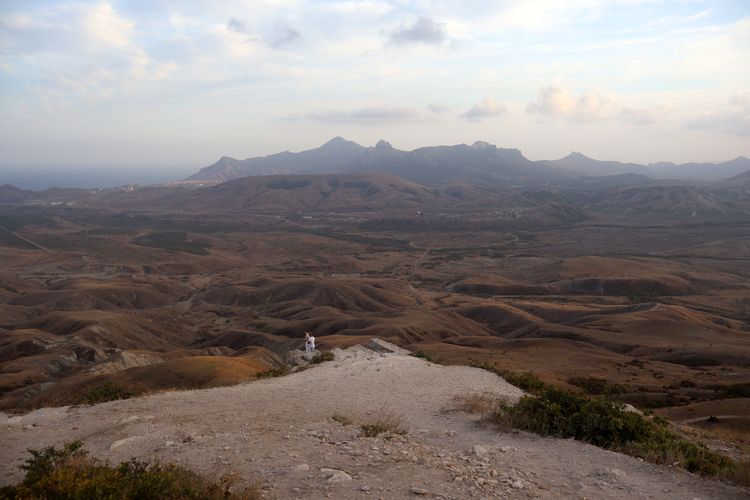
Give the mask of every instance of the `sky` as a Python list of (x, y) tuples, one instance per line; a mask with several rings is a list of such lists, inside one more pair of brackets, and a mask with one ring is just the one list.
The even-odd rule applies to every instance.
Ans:
[(147, 171), (151, 173), (192, 172), (224, 155), (241, 158), (313, 148), (338, 135), (368, 146), (384, 138), (400, 149), (484, 140), (502, 147), (519, 148), (530, 159), (556, 159), (576, 150), (594, 158), (641, 162), (723, 161), (750, 154), (750, 2), (746, 0), (340, 0), (148, 0), (70, 1), (0, 0), (0, 177), (14, 169), (28, 172), (75, 168), (98, 172)]

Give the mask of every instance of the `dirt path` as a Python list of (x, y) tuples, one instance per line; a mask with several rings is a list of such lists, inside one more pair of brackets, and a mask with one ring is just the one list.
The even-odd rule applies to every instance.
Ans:
[[(439, 366), (408, 355), (380, 353), (359, 346), (336, 352), (337, 359), (288, 376), (219, 389), (168, 393), (88, 407), (70, 407), (39, 410), (21, 417), (0, 417), (0, 485), (19, 480), (18, 467), (27, 455), (25, 450), (81, 439), (94, 455), (118, 462), (134, 456), (184, 464), (206, 474), (236, 473), (241, 479), (261, 482), (269, 498), (592, 498), (725, 499), (750, 498), (748, 491), (569, 440), (546, 438), (518, 432), (502, 433), (477, 421), (476, 417), (455, 410), (455, 397), (475, 393), (515, 400), (522, 393), (491, 373), (476, 368)], [(387, 413), (399, 416), (409, 432), (403, 436), (362, 438), (359, 426)], [(331, 419), (334, 414), (352, 419), (354, 423), (346, 426)]]
[(48, 253), (53, 253), (51, 250), (36, 243), (0, 225), (0, 230), (8, 233), (20, 240), (36, 248), (44, 251)]

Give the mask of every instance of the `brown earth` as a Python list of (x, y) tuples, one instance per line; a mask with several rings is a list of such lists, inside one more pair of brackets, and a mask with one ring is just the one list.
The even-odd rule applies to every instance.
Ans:
[[(627, 203), (651, 203), (649, 219), (578, 205), (563, 196), (523, 192), (504, 187), (445, 186), (426, 188), (388, 176), (374, 175), (354, 185), (348, 176), (298, 179), (263, 178), (215, 188), (206, 199), (200, 192), (159, 188), (112, 196), (112, 205), (95, 196), (75, 207), (21, 206), (0, 209), (5, 224), (13, 223), (13, 233), (34, 244), (27, 248), (0, 241), (0, 410), (19, 413), (44, 405), (76, 402), (87, 389), (108, 380), (138, 393), (239, 383), (283, 362), (288, 351), (299, 346), (305, 330), (313, 331), (321, 348), (347, 347), (377, 336), (449, 364), (489, 363), (508, 370), (537, 372), (544, 380), (582, 391), (571, 379), (594, 379), (623, 386), (625, 400), (643, 408), (667, 408), (748, 396), (750, 380), (750, 224), (741, 211), (715, 212), (706, 198), (699, 198), (712, 218), (683, 216), (668, 203), (679, 189), (623, 196)], [(219, 194), (239, 189), (242, 196), (204, 210)]]
[[(0, 485), (19, 480), (26, 449), (57, 445), (79, 438), (94, 456), (116, 463), (132, 457), (178, 463), (208, 476), (233, 473), (241, 485), (256, 484), (267, 498), (476, 498), (693, 498), (736, 499), (750, 496), (750, 490), (715, 481), (705, 480), (676, 469), (645, 463), (636, 459), (571, 440), (545, 438), (521, 432), (504, 432), (481, 421), (481, 414), (465, 413), (465, 401), (514, 401), (523, 393), (492, 373), (470, 367), (440, 366), (401, 353), (385, 354), (357, 346), (346, 351), (336, 350), (334, 360), (285, 377), (208, 390), (173, 392), (92, 406), (48, 408), (15, 417), (0, 417), (0, 438), (6, 459), (0, 463)], [(377, 437), (364, 437), (359, 425), (386, 419), (404, 434), (388, 432)]]

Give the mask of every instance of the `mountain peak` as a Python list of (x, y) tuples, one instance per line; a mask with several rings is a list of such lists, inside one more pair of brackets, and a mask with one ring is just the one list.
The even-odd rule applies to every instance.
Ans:
[(393, 146), (388, 141), (380, 139), (376, 144), (375, 147), (377, 149), (393, 149)]
[(322, 145), (320, 149), (339, 149), (347, 147), (360, 146), (354, 142), (345, 139), (340, 136), (337, 136)]
[(495, 148), (496, 146), (488, 142), (484, 141), (475, 141), (471, 146), (471, 148), (476, 149), (484, 149)]
[(575, 159), (591, 159), (585, 155), (581, 153), (576, 151), (572, 151), (566, 158)]

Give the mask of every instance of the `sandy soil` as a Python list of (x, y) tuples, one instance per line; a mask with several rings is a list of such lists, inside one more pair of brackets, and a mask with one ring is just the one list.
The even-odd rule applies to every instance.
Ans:
[[(514, 401), (522, 392), (489, 372), (468, 367), (435, 365), (400, 352), (382, 353), (358, 345), (344, 351), (336, 350), (336, 360), (284, 377), (217, 389), (168, 393), (88, 407), (45, 408), (19, 417), (0, 416), (0, 485), (20, 480), (19, 466), (27, 456), (26, 449), (60, 444), (79, 438), (94, 455), (117, 462), (134, 457), (180, 463), (208, 475), (234, 473), (242, 481), (259, 483), (268, 498), (570, 498), (650, 498), (669, 499), (750, 498), (750, 491), (575, 442), (515, 432), (503, 433), (480, 422), (477, 416), (456, 410), (456, 396), (487, 393)], [(362, 437), (359, 426), (385, 414), (399, 416), (408, 432), (402, 436)], [(353, 419), (353, 425), (344, 425), (332, 419), (333, 414)]]

